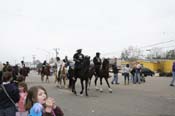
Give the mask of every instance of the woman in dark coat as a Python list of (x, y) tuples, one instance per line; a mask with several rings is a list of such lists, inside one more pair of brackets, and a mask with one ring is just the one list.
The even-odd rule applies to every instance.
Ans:
[(20, 97), (19, 95), (19, 91), (16, 85), (15, 84), (10, 82), (12, 78), (12, 73), (8, 71), (7, 71), (3, 73), (3, 81), (1, 86), (0, 87), (0, 116), (15, 116), (16, 114), (16, 107), (12, 102), (7, 96), (3, 89), (2, 90), (2, 86), (4, 86), (7, 92), (13, 101), (16, 103), (18, 102)]

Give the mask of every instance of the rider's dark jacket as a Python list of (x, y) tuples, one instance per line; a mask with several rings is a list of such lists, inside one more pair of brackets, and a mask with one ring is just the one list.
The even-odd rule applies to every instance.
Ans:
[(100, 69), (102, 62), (100, 57), (95, 56), (93, 59), (93, 64), (94, 62), (96, 76), (99, 76), (100, 72)]
[(95, 66), (100, 66), (102, 62), (101, 63), (101, 58), (96, 56), (96, 57), (93, 58), (93, 62)]
[(82, 62), (84, 58), (84, 55), (81, 53), (75, 53), (73, 57), (73, 59), (75, 62), (75, 67), (73, 68), (79, 68), (79, 67)]

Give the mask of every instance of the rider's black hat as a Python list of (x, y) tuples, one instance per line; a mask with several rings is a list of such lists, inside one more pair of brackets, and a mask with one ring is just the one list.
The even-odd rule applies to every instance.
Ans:
[(83, 50), (81, 49), (77, 49), (77, 52), (81, 52)]
[(98, 52), (96, 52), (96, 55), (100, 55), (100, 53)]

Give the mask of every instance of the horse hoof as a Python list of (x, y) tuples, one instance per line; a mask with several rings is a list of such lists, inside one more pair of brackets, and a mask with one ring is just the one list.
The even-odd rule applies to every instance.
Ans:
[(61, 89), (61, 86), (60, 85), (56, 86)]
[(97, 87), (94, 88), (97, 90), (99, 90), (99, 88)]
[(112, 89), (110, 87), (109, 92), (112, 93)]
[(88, 96), (88, 94), (85, 95)]
[(83, 92), (80, 92), (80, 94), (83, 94)]
[(112, 89), (111, 88), (108, 89), (110, 93), (111, 91), (112, 93)]
[(61, 89), (61, 86), (60, 85), (56, 85), (56, 87)]
[(74, 93), (75, 94), (77, 94), (75, 90)]

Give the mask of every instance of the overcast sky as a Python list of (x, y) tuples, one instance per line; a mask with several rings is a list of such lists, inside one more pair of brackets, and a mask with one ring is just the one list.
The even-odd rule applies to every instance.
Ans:
[[(129, 46), (134, 46), (141, 47), (156, 43), (172, 40), (175, 40), (175, 0), (0, 0), (0, 40), (1, 44), (0, 49), (0, 62), (10, 61), (11, 63), (18, 62), (24, 58), (25, 61), (32, 61), (32, 56), (35, 55), (36, 59), (44, 60), (55, 55), (53, 48), (59, 48), (59, 55), (63, 58), (66, 54), (71, 59), (77, 48), (82, 48), (84, 54), (88, 54), (94, 56), (97, 51), (101, 52), (101, 56), (113, 56), (120, 57), (121, 51)], [(170, 44), (174, 45), (175, 42)], [(169, 46), (168, 44), (163, 46)]]

